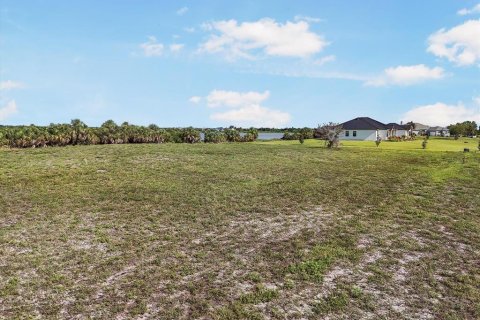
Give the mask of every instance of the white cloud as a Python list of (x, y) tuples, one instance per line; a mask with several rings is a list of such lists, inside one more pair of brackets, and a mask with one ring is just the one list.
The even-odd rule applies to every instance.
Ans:
[(199, 50), (200, 52), (215, 53), (224, 53), (228, 59), (242, 58), (253, 59), (258, 51), (270, 56), (295, 57), (307, 57), (322, 51), (328, 44), (323, 37), (309, 30), (309, 23), (305, 21), (278, 23), (273, 19), (268, 18), (264, 18), (254, 22), (247, 22), (239, 23), (235, 20), (221, 21), (217, 21), (205, 24), (201, 27), (205, 30), (213, 32), (207, 41), (201, 44)]
[(418, 65), (406, 66), (400, 66), (388, 68), (384, 70), (384, 74), (380, 76), (366, 81), (364, 85), (371, 86), (378, 86), (397, 85), (406, 86), (416, 84), (430, 80), (436, 80), (444, 78), (445, 74), (443, 69), (439, 67), (430, 68), (422, 64)]
[(153, 36), (149, 36), (147, 42), (141, 44), (140, 46), (143, 50), (144, 51), (144, 55), (148, 57), (160, 56), (163, 54), (164, 46), (163, 44), (157, 42), (157, 39)]
[[(248, 126), (261, 127), (284, 127), (290, 122), (291, 118), (289, 113), (266, 107), (261, 105), (270, 95), (270, 91), (258, 92), (253, 91), (247, 92), (243, 92), (219, 90), (212, 90), (205, 98), (207, 107), (220, 109), (225, 108), (229, 110), (218, 111), (210, 115), (210, 119), (221, 122), (225, 125), (232, 125), (248, 127)], [(198, 103), (204, 98), (197, 96), (193, 96), (188, 100), (193, 103)]]
[(176, 11), (177, 15), (180, 15), (181, 16), (188, 12), (189, 8), (185, 6), (181, 8)]
[(473, 108), (468, 108), (460, 103), (456, 105), (448, 105), (444, 103), (438, 102), (434, 104), (416, 107), (405, 113), (400, 120), (406, 122), (411, 121), (423, 123), (429, 125), (434, 125), (447, 126), (454, 123), (466, 121), (473, 121), (480, 122), (480, 111), (476, 110)]
[(193, 96), (189, 98), (189, 101), (192, 103), (197, 104), (201, 101), (202, 97), (198, 96)]
[(17, 81), (8, 80), (0, 82), (0, 91), (16, 89), (19, 89), (24, 87), (24, 84)]
[(457, 14), (460, 15), (464, 15), (475, 14), (480, 13), (480, 3), (470, 9), (464, 8), (458, 11)]
[(294, 18), (295, 21), (305, 21), (309, 23), (318, 23), (323, 21), (323, 19), (312, 17), (300, 15), (296, 15)]
[(180, 44), (174, 43), (173, 45), (172, 43), (169, 47), (172, 52), (178, 52), (182, 50), (184, 46), (184, 44)]
[(8, 102), (5, 107), (1, 108), (0, 109), (0, 121), (4, 120), (6, 119), (12, 115), (17, 113), (18, 111), (17, 106), (15, 100), (12, 100)]
[(186, 27), (183, 29), (185, 32), (192, 33), (196, 31), (194, 27)]
[(428, 38), (429, 46), (427, 51), (430, 52), (439, 57), (445, 57), (450, 61), (463, 66), (475, 64), (478, 61), (480, 61), (480, 19), (478, 20), (469, 20), (460, 25), (456, 26), (449, 30), (441, 29)]
[(234, 91), (213, 90), (206, 98), (207, 102), (207, 106), (211, 108), (222, 107), (227, 107), (234, 108), (252, 105), (257, 105), (261, 103), (268, 98), (270, 94), (268, 90), (262, 93), (252, 91), (243, 93)]
[(330, 62), (334, 62), (336, 60), (336, 56), (334, 55), (330, 55), (323, 57), (314, 61), (314, 64), (320, 66), (324, 65), (325, 64)]
[(215, 113), (210, 116), (212, 120), (224, 122), (226, 124), (232, 124), (238, 126), (270, 127), (284, 127), (291, 121), (291, 117), (288, 113), (260, 106), (261, 105), (251, 105), (249, 106), (245, 106), (238, 109), (231, 110), (224, 112)]

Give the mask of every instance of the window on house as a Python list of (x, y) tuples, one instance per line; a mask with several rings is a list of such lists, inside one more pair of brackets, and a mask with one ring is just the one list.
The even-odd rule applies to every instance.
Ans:
[(357, 135), (357, 131), (353, 131), (353, 136), (356, 137)]
[(348, 137), (349, 135), (349, 131), (347, 131), (349, 130), (345, 131), (345, 136)]

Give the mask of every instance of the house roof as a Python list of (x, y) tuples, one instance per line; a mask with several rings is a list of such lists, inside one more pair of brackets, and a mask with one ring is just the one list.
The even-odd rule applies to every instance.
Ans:
[(407, 125), (400, 125), (396, 123), (389, 123), (387, 124), (386, 125), (387, 129), (394, 129), (405, 130), (409, 129)]
[(450, 129), (447, 128), (439, 126), (434, 126), (436, 127), (431, 127), (426, 131), (446, 131)]
[(380, 129), (384, 130), (387, 129), (386, 125), (378, 121), (368, 117), (359, 117), (346, 122), (345, 122), (341, 124), (343, 129), (348, 130), (375, 130)]
[(414, 123), (415, 127), (414, 131), (415, 130), (426, 130), (430, 128), (430, 126), (419, 123)]

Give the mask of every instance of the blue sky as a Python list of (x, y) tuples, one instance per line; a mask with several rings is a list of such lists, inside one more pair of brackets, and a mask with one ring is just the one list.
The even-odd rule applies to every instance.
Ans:
[(432, 125), (441, 125), (464, 120), (480, 120), (480, 2), (471, 0), (323, 1), (170, 1), (123, 0), (115, 1), (45, 1), (1, 0), (0, 12), (0, 124), (45, 124), (69, 121), (78, 117), (93, 127), (108, 119), (146, 125), (215, 127), (233, 124), (247, 126), (314, 126), (327, 121), (342, 122), (357, 116), (369, 116), (385, 122), (412, 120)]

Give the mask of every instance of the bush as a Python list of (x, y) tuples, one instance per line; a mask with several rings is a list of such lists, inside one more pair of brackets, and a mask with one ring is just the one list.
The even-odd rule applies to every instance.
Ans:
[(223, 132), (216, 130), (209, 129), (205, 131), (204, 142), (207, 143), (219, 143), (224, 142), (226, 141), (226, 137), (224, 133), (225, 132)]
[(169, 129), (168, 132), (169, 133), (168, 142), (177, 143), (181, 143), (183, 142), (182, 133), (181, 129)]
[(343, 130), (341, 125), (335, 123), (329, 122), (331, 123), (324, 124), (321, 126), (319, 125), (314, 134), (316, 138), (317, 138), (321, 139), (325, 141), (325, 145), (329, 148), (337, 148), (340, 144), (340, 140), (339, 136), (342, 131)]
[(307, 139), (313, 139), (314, 137), (314, 130), (306, 127), (299, 130), (292, 131), (288, 131), (284, 132), (284, 134), (282, 138), (282, 140), (300, 140), (300, 138)]
[(188, 128), (181, 129), (180, 135), (182, 142), (187, 143), (196, 143), (200, 141), (201, 139), (200, 132), (192, 127), (188, 127)]
[(224, 133), (228, 142), (240, 142), (242, 139), (240, 133), (236, 129), (232, 128), (229, 128), (224, 130)]
[(424, 139), (422, 142), (422, 149), (426, 149), (427, 148), (428, 140), (429, 139)]
[(298, 140), (299, 138), (299, 134), (296, 132), (287, 132), (289, 131), (285, 132), (282, 138), (280, 139), (285, 140)]
[(255, 141), (258, 137), (258, 130), (257, 130), (254, 128), (250, 128), (246, 133), (241, 139), (242, 142), (251, 142)]
[(305, 139), (313, 139), (314, 137), (314, 130), (310, 128), (305, 127), (305, 128), (300, 129), (299, 134)]

